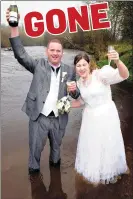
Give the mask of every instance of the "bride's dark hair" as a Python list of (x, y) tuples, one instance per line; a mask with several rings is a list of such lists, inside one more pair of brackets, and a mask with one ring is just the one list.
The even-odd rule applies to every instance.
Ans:
[(93, 60), (90, 60), (90, 59), (87, 53), (84, 52), (80, 53), (79, 54), (75, 56), (74, 60), (74, 64), (76, 68), (76, 64), (82, 59), (83, 59), (88, 62), (88, 65), (90, 62), (90, 72), (91, 74), (93, 70), (97, 68), (97, 66)]

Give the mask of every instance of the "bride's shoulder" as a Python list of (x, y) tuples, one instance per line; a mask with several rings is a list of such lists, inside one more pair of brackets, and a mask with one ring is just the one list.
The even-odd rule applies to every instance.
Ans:
[(92, 71), (92, 76), (97, 76), (99, 72), (99, 68), (97, 68)]
[(99, 74), (105, 74), (112, 71), (113, 70), (114, 70), (111, 66), (107, 65), (105, 65), (100, 68), (95, 69), (93, 72), (94, 75), (99, 75), (97, 74), (101, 75)]
[(92, 75), (96, 74), (99, 70), (99, 68), (97, 68), (92, 71)]
[(115, 69), (109, 65), (105, 65), (98, 69), (99, 72), (105, 72), (105, 73), (109, 71), (109, 72)]

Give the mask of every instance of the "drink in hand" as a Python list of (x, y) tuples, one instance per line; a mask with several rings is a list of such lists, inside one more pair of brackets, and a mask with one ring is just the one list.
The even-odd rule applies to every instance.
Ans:
[[(114, 47), (110, 45), (108, 47), (108, 53), (110, 53), (113, 49), (114, 51)], [(112, 60), (108, 59), (108, 65), (110, 65), (111, 61)]]
[(66, 83), (68, 87), (69, 86), (73, 86), (71, 85), (75, 84), (75, 81), (69, 80), (68, 79)]
[(75, 85), (75, 81), (69, 80), (68, 79), (66, 83), (67, 85), (67, 91), (69, 96), (69, 91), (68, 87), (73, 86), (74, 83)]
[(10, 5), (10, 9), (9, 7), (10, 12), (9, 23), (9, 25), (13, 27), (17, 27), (18, 25), (18, 8), (15, 1), (12, 1)]

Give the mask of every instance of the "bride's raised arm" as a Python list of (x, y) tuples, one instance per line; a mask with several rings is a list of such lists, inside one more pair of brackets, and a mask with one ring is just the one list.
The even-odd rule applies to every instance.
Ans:
[(117, 67), (119, 72), (119, 74), (123, 79), (127, 79), (129, 76), (129, 72), (127, 68), (123, 62), (119, 59), (119, 55), (117, 51), (113, 50), (111, 52), (106, 55), (108, 55), (108, 59), (113, 60)]
[(129, 73), (128, 69), (125, 65), (119, 58), (119, 54), (114, 50), (112, 51), (108, 54), (108, 58), (114, 61), (117, 67), (116, 69), (115, 69), (109, 65), (106, 65), (102, 67), (102, 68), (98, 70), (98, 74), (97, 72), (99, 78), (104, 82), (106, 83), (104, 84), (115, 84), (123, 81), (129, 77)]

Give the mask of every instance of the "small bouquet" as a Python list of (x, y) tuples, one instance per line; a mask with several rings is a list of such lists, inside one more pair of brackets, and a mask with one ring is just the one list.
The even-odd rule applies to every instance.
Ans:
[(65, 113), (69, 113), (70, 111), (71, 106), (69, 96), (70, 95), (66, 96), (65, 96), (59, 100), (58, 100), (57, 104), (57, 108), (59, 112), (59, 113), (64, 114)]

